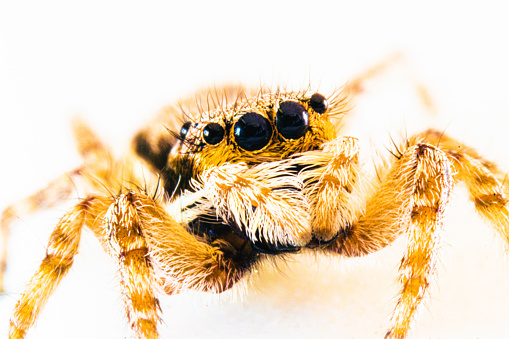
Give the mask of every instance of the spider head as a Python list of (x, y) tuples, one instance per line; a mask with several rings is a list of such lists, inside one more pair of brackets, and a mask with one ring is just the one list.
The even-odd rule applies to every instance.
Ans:
[(169, 167), (176, 167), (180, 161), (192, 162), (191, 176), (195, 177), (205, 170), (228, 162), (252, 165), (264, 162), (285, 159), (293, 154), (320, 148), (321, 144), (334, 138), (335, 132), (330, 117), (344, 111), (346, 101), (336, 96), (330, 101), (323, 95), (318, 93), (310, 94), (306, 92), (290, 92), (288, 93), (271, 93), (244, 100), (238, 100), (232, 105), (218, 107), (210, 112), (203, 112), (198, 119), (184, 123), (178, 135), (178, 141), (171, 151), (169, 158)]
[[(172, 178), (179, 175), (179, 181), (173, 190), (175, 198), (185, 189), (191, 189), (191, 179), (199, 177), (206, 170), (228, 163), (242, 163), (252, 166), (257, 164), (285, 159), (294, 154), (320, 148), (322, 144), (335, 138), (336, 132), (330, 117), (345, 112), (346, 100), (339, 94), (328, 99), (323, 94), (303, 92), (290, 92), (286, 93), (272, 93), (237, 101), (231, 105), (219, 106), (212, 110), (201, 112), (200, 116), (193, 121), (185, 122), (177, 134), (177, 142), (170, 152), (168, 159), (168, 171), (174, 171)], [(201, 217), (190, 224), (194, 233), (199, 236), (209, 237), (213, 242), (217, 238), (232, 244), (241, 244), (235, 251), (240, 252), (248, 242), (255, 252), (278, 253), (298, 250), (298, 246), (270, 241), (263, 236), (252, 239), (237, 225), (231, 221), (222, 221), (215, 219), (215, 212), (210, 213), (216, 221), (211, 222), (206, 218)]]

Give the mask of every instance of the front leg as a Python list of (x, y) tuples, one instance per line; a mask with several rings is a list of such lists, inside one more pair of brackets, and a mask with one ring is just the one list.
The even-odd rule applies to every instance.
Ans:
[(391, 327), (387, 333), (385, 338), (403, 338), (407, 335), (411, 321), (426, 294), (429, 290), (430, 284), (436, 273), (436, 268), (443, 230), (443, 218), (451, 189), (453, 185), (452, 172), (452, 165), (445, 154), (441, 151), (428, 145), (421, 144), (410, 148), (409, 151), (415, 154), (416, 159), (415, 176), (415, 181), (411, 198), (410, 221), (407, 235), (409, 239), (406, 252), (402, 260), (399, 270), (399, 280), (402, 287), (399, 300), (391, 318)]
[(158, 338), (157, 325), (160, 320), (158, 300), (155, 295), (157, 286), (153, 268), (148, 255), (149, 251), (148, 246), (143, 234), (143, 228), (150, 226), (143, 223), (139, 215), (139, 210), (137, 206), (139, 199), (132, 191), (117, 198), (108, 210), (105, 216), (105, 223), (107, 227), (106, 236), (108, 247), (112, 256), (117, 260), (119, 265), (120, 285), (128, 321), (134, 332), (141, 338)]
[[(133, 331), (141, 338), (158, 338), (157, 326), (160, 321), (159, 303), (156, 294), (170, 288), (188, 288), (219, 293), (229, 288), (242, 277), (248, 268), (244, 263), (237, 262), (219, 247), (198, 240), (184, 227), (168, 214), (164, 207), (145, 195), (130, 191), (126, 194), (119, 196), (109, 209), (105, 217), (106, 231), (110, 253), (118, 260), (121, 288), (128, 320)], [(168, 281), (172, 286), (165, 286), (159, 281)]]
[[(144, 272), (132, 270), (121, 262), (121, 274), (133, 275), (121, 278), (136, 281), (136, 276), (145, 277), (155, 274), (169, 282), (171, 286), (152, 285), (163, 288), (173, 287), (220, 293), (228, 289), (243, 276), (250, 266), (251, 262), (243, 260), (222, 249), (223, 243), (210, 243), (198, 240), (190, 231), (167, 212), (166, 208), (145, 195), (131, 192), (119, 198), (115, 206), (110, 209), (109, 216), (107, 216), (111, 247), (121, 260), (125, 261), (128, 251), (133, 251), (134, 258), (143, 268)], [(156, 288), (151, 288), (144, 292), (147, 296), (151, 295)], [(149, 280), (149, 284), (155, 284), (154, 280)]]
[[(409, 241), (408, 248), (402, 260), (399, 272), (399, 278), (402, 288), (399, 300), (391, 320), (392, 324), (387, 334), (388, 338), (404, 338), (409, 330), (411, 320), (427, 291), (436, 269), (435, 268), (442, 230), (442, 218), (453, 182), (451, 164), (444, 152), (428, 144), (418, 144), (408, 147), (379, 182), (374, 193), (366, 199), (364, 210), (360, 210), (355, 218), (336, 213), (328, 216), (329, 220), (336, 222), (340, 231), (337, 238), (325, 248), (328, 250), (346, 256), (360, 256), (377, 251), (393, 242), (400, 235), (407, 231)], [(345, 204), (351, 210), (355, 210), (359, 203), (355, 198), (366, 192), (361, 187), (353, 185), (354, 192), (349, 195), (353, 199)], [(355, 175), (353, 181), (357, 181), (357, 175)], [(342, 211), (337, 206), (335, 211)], [(348, 172), (344, 169), (338, 173)]]
[(359, 190), (359, 148), (357, 139), (350, 137), (340, 137), (323, 145), (321, 150), (309, 151), (298, 155), (292, 159), (293, 165), (302, 169), (298, 176), (304, 183), (304, 194), (309, 200), (313, 241), (311, 247), (322, 243), (326, 243), (341, 233), (345, 232), (359, 212), (361, 207), (359, 200), (354, 193)]

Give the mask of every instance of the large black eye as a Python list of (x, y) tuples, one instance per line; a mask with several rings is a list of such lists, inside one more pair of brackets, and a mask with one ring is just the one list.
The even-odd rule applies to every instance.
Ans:
[(326, 112), (328, 108), (328, 104), (327, 100), (323, 95), (318, 93), (314, 93), (311, 97), (309, 103), (309, 104), (314, 111), (321, 114)]
[(188, 133), (192, 123), (191, 122), (187, 122), (183, 124), (180, 131), (180, 137), (183, 141), (185, 139)]
[(252, 151), (261, 149), (268, 144), (272, 135), (272, 128), (270, 122), (265, 118), (259, 114), (251, 112), (245, 114), (234, 124), (234, 134), (236, 143), (245, 150)]
[(211, 145), (215, 145), (222, 141), (225, 133), (224, 129), (220, 124), (216, 123), (210, 123), (205, 126), (205, 127), (203, 131), (203, 137), (206, 143), (210, 144)]
[(284, 138), (289, 139), (298, 139), (304, 135), (309, 125), (309, 117), (308, 113), (304, 107), (300, 103), (293, 101), (285, 101), (279, 104), (279, 108), (276, 114), (276, 125), (279, 132)]

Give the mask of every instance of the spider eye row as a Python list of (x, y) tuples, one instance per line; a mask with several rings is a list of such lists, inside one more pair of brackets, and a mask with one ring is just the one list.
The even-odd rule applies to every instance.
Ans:
[[(233, 132), (236, 144), (243, 149), (247, 151), (251, 151), (260, 150), (271, 141), (273, 130), (271, 122), (260, 114), (253, 112), (244, 113), (233, 125)], [(287, 100), (280, 103), (276, 113), (275, 122), (277, 130), (282, 137), (286, 139), (298, 139), (304, 136), (309, 126), (309, 114), (305, 107), (299, 102), (291, 100)], [(216, 145), (224, 139), (225, 133), (224, 127), (218, 123), (208, 123), (203, 130), (203, 139), (207, 144)], [(322, 94), (316, 93), (309, 98), (308, 105), (317, 113), (322, 114), (326, 112), (328, 108), (327, 100)], [(191, 128), (191, 122), (185, 122), (181, 128), (180, 132), (180, 136), (183, 141)]]

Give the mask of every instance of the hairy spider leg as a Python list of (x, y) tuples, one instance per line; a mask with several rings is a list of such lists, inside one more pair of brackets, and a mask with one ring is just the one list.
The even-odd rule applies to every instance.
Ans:
[(134, 193), (129, 192), (116, 198), (114, 203), (109, 207), (104, 218), (104, 222), (107, 227), (106, 232), (106, 243), (110, 253), (118, 262), (120, 286), (128, 321), (133, 331), (141, 338), (154, 338), (158, 337), (157, 325), (160, 320), (160, 310), (155, 288), (157, 285), (149, 255), (149, 248), (143, 234), (143, 224), (138, 212), (140, 207), (139, 201)]
[[(338, 228), (338, 237), (325, 248), (329, 251), (346, 256), (360, 256), (375, 252), (390, 244), (399, 236), (406, 232), (409, 240), (408, 248), (403, 258), (399, 272), (399, 279), (402, 289), (398, 303), (392, 317), (392, 324), (387, 336), (391, 338), (404, 337), (408, 331), (411, 320), (427, 291), (433, 276), (437, 272), (435, 268), (442, 230), (442, 218), (453, 183), (451, 165), (445, 153), (433, 146), (425, 144), (409, 145), (375, 186), (374, 191), (369, 194), (366, 201), (359, 203), (358, 197), (362, 197), (366, 192), (366, 187), (353, 185), (353, 192), (343, 191), (353, 199), (348, 203), (356, 205), (349, 210), (358, 211), (357, 215), (341, 213), (341, 209), (332, 209), (326, 219)], [(331, 171), (327, 175), (329, 181), (336, 182), (346, 171), (338, 171), (336, 178)], [(309, 199), (316, 199), (312, 194)], [(357, 195), (356, 191), (362, 192)]]
[(509, 186), (506, 180), (507, 174), (503, 172), (492, 162), (485, 159), (476, 152), (473, 148), (469, 147), (437, 130), (430, 129), (422, 133), (417, 134), (409, 139), (407, 143), (411, 145), (416, 143), (423, 142), (429, 143), (434, 145), (443, 151), (447, 156), (455, 173), (454, 177), (455, 181), (461, 181), (465, 184), (468, 191), (470, 200), (473, 202), (477, 213), (487, 221), (499, 235), (503, 240), (506, 249), (509, 249), (509, 214), (508, 201)]
[(159, 273), (169, 275), (173, 283), (194, 289), (219, 293), (229, 288), (245, 273), (246, 269), (223, 254), (220, 248), (199, 241), (180, 224), (168, 215), (164, 208), (145, 195), (130, 191), (115, 198), (88, 197), (63, 216), (49, 239), (47, 254), (37, 271), (31, 279), (16, 306), (11, 321), (9, 338), (24, 338), (27, 331), (35, 322), (45, 303), (69, 269), (78, 250), (82, 226), (88, 226), (99, 238), (110, 254), (119, 260), (120, 281), (128, 318), (131, 326), (137, 336), (148, 338), (157, 338), (157, 324), (160, 319), (158, 302), (155, 295), (160, 287), (159, 275), (154, 274), (151, 256), (157, 258)]
[(345, 232), (347, 227), (359, 212), (361, 205), (352, 194), (359, 182), (359, 148), (357, 139), (350, 137), (338, 137), (332, 141), (324, 144), (321, 150), (310, 151), (294, 156), (291, 161), (296, 166), (301, 169), (299, 176), (304, 184), (304, 195), (308, 197), (310, 206), (309, 211), (312, 219), (311, 224), (314, 242), (311, 246), (326, 243), (337, 236), (339, 232)]
[[(196, 290), (219, 293), (228, 289), (243, 276), (247, 269), (244, 265), (238, 263), (232, 258), (224, 253), (221, 248), (221, 244), (210, 244), (200, 241), (181, 224), (175, 221), (168, 213), (165, 208), (147, 196), (130, 191), (127, 198), (122, 198), (125, 203), (129, 202), (136, 213), (135, 218), (139, 219), (140, 228), (145, 237), (150, 249), (149, 255), (157, 264), (158, 273), (170, 278), (172, 284)], [(127, 216), (121, 213), (116, 217), (120, 220)]]
[[(54, 207), (65, 201), (68, 198), (77, 190), (76, 184), (76, 180), (86, 174), (88, 178), (94, 178), (86, 183), (97, 189), (103, 189), (103, 185), (111, 178), (111, 170), (112, 156), (110, 150), (99, 140), (88, 126), (78, 119), (74, 119), (72, 124), (76, 143), (79, 153), (84, 160), (84, 164), (78, 168), (70, 172), (63, 174), (51, 182), (44, 188), (27, 197), (13, 203), (6, 207), (3, 211), (0, 220), (0, 294), (4, 289), (4, 278), (7, 265), (8, 253), (8, 245), (11, 225), (18, 219), (42, 209), (46, 209)], [(89, 173), (88, 168), (93, 168), (93, 173)]]
[[(446, 154), (454, 175), (454, 180), (464, 182), (468, 190), (470, 199), (474, 204), (476, 210), (494, 229), (504, 241), (505, 245), (509, 248), (509, 213), (507, 196), (509, 189), (506, 179), (506, 175), (493, 163), (484, 159), (473, 149), (465, 145), (437, 130), (429, 130), (411, 137), (401, 149), (404, 154), (415, 145), (425, 142), (434, 145)], [(405, 207), (400, 198), (408, 194), (402, 194), (402, 190), (394, 191), (396, 181), (402, 172), (393, 168), (387, 176), (380, 189), (367, 204), (365, 215), (356, 222), (330, 246), (331, 250), (347, 256), (359, 256), (374, 252), (389, 244), (405, 229), (398, 225), (408, 217), (401, 214), (404, 210), (409, 211), (414, 209)], [(438, 246), (433, 242), (439, 240), (440, 229), (423, 234), (423, 230), (431, 229), (433, 225), (421, 221), (417, 224), (422, 226), (410, 228), (409, 233), (410, 239), (415, 239), (416, 243)], [(392, 328), (388, 336), (403, 337), (409, 327), (410, 317), (402, 316), (400, 312), (396, 311), (393, 317), (393, 324), (401, 324)], [(411, 218), (415, 226), (415, 220), (432, 220), (432, 217), (416, 218), (413, 214)], [(404, 259), (402, 263), (402, 268), (412, 262)], [(419, 241), (419, 236), (429, 238)], [(378, 218), (379, 221), (367, 222)], [(391, 179), (391, 173), (397, 174)], [(404, 157), (397, 161), (395, 167)], [(418, 228), (424, 228), (417, 233)], [(404, 181), (411, 182), (409, 178)], [(408, 150), (403, 151), (406, 146)]]
[[(442, 151), (424, 144), (409, 147), (409, 152), (405, 152), (401, 160), (410, 163), (416, 160), (410, 218), (411, 223), (407, 232), (408, 242), (407, 248), (399, 268), (399, 281), (402, 287), (399, 299), (391, 318), (391, 327), (387, 333), (385, 338), (404, 338), (408, 334), (412, 319), (428, 292), (431, 283), (436, 273), (436, 268), (443, 230), (443, 217), (453, 184), (453, 174), (451, 164), (447, 157)], [(409, 159), (404, 159), (406, 155)]]
[(490, 224), (503, 240), (507, 250), (509, 250), (509, 183), (507, 179), (507, 173), (500, 170), (496, 164), (483, 158), (472, 148), (463, 144), (439, 131), (431, 129), (416, 135), (409, 140), (410, 143), (423, 141), (437, 146), (447, 154), (453, 166), (456, 173), (456, 179), (464, 182), (469, 193), (469, 198), (474, 204), (477, 212)]
[[(184, 226), (173, 219), (162, 205), (143, 193), (135, 193), (136, 181), (126, 182), (123, 175), (134, 176), (132, 168), (122, 163), (113, 163), (110, 153), (100, 146), (81, 150), (90, 167), (83, 175), (84, 179), (98, 189), (119, 192), (129, 190), (126, 194), (107, 194), (103, 197), (93, 196), (84, 199), (61, 219), (49, 240), (47, 255), (30, 281), (15, 308), (11, 323), (10, 338), (23, 338), (26, 332), (34, 323), (44, 304), (72, 264), (73, 257), (77, 254), (82, 226), (89, 227), (112, 256), (119, 261), (120, 283), (130, 324), (136, 335), (144, 337), (156, 337), (159, 318), (159, 308), (155, 294), (169, 287), (162, 284), (167, 280), (176, 293), (183, 287), (192, 289), (219, 293), (229, 288), (243, 276), (253, 262), (238, 261), (223, 249), (224, 243), (208, 243), (200, 241)], [(243, 166), (230, 164), (210, 170), (204, 175), (217, 178), (206, 181), (203, 195), (218, 204), (217, 209), (225, 214), (230, 210), (240, 220), (244, 220), (246, 228), (264, 230), (268, 227), (262, 223), (272, 219), (273, 227), (287, 221), (285, 236), (289, 235), (291, 244), (301, 245), (309, 231), (304, 201), (299, 193), (300, 186), (295, 176), (285, 174), (289, 165), (282, 162), (257, 165), (246, 170)], [(106, 159), (109, 170), (103, 172), (95, 163), (104, 163), (101, 153)], [(242, 215), (243, 210), (253, 211), (253, 215)], [(277, 239), (283, 240), (282, 236), (272, 235)], [(261, 232), (258, 236), (269, 237)]]
[(86, 226), (92, 229), (94, 228), (94, 222), (105, 212), (107, 207), (111, 203), (111, 199), (105, 198), (90, 197), (84, 199), (61, 218), (51, 235), (47, 248), (47, 252), (45, 257), (34, 275), (26, 286), (24, 292), (15, 307), (10, 323), (9, 338), (24, 338), (27, 331), (35, 322), (46, 301), (56, 288), (58, 284), (68, 271), (72, 265), (74, 256), (77, 255), (82, 227)]
[(19, 219), (19, 218), (43, 209), (51, 208), (62, 202), (70, 196), (74, 190), (73, 179), (79, 173), (79, 169), (72, 172), (64, 174), (51, 182), (44, 188), (29, 196), (11, 204), (3, 210), (0, 219), (0, 293), (4, 292), (4, 277), (7, 266), (8, 252), (8, 247), (11, 228), (12, 223)]

